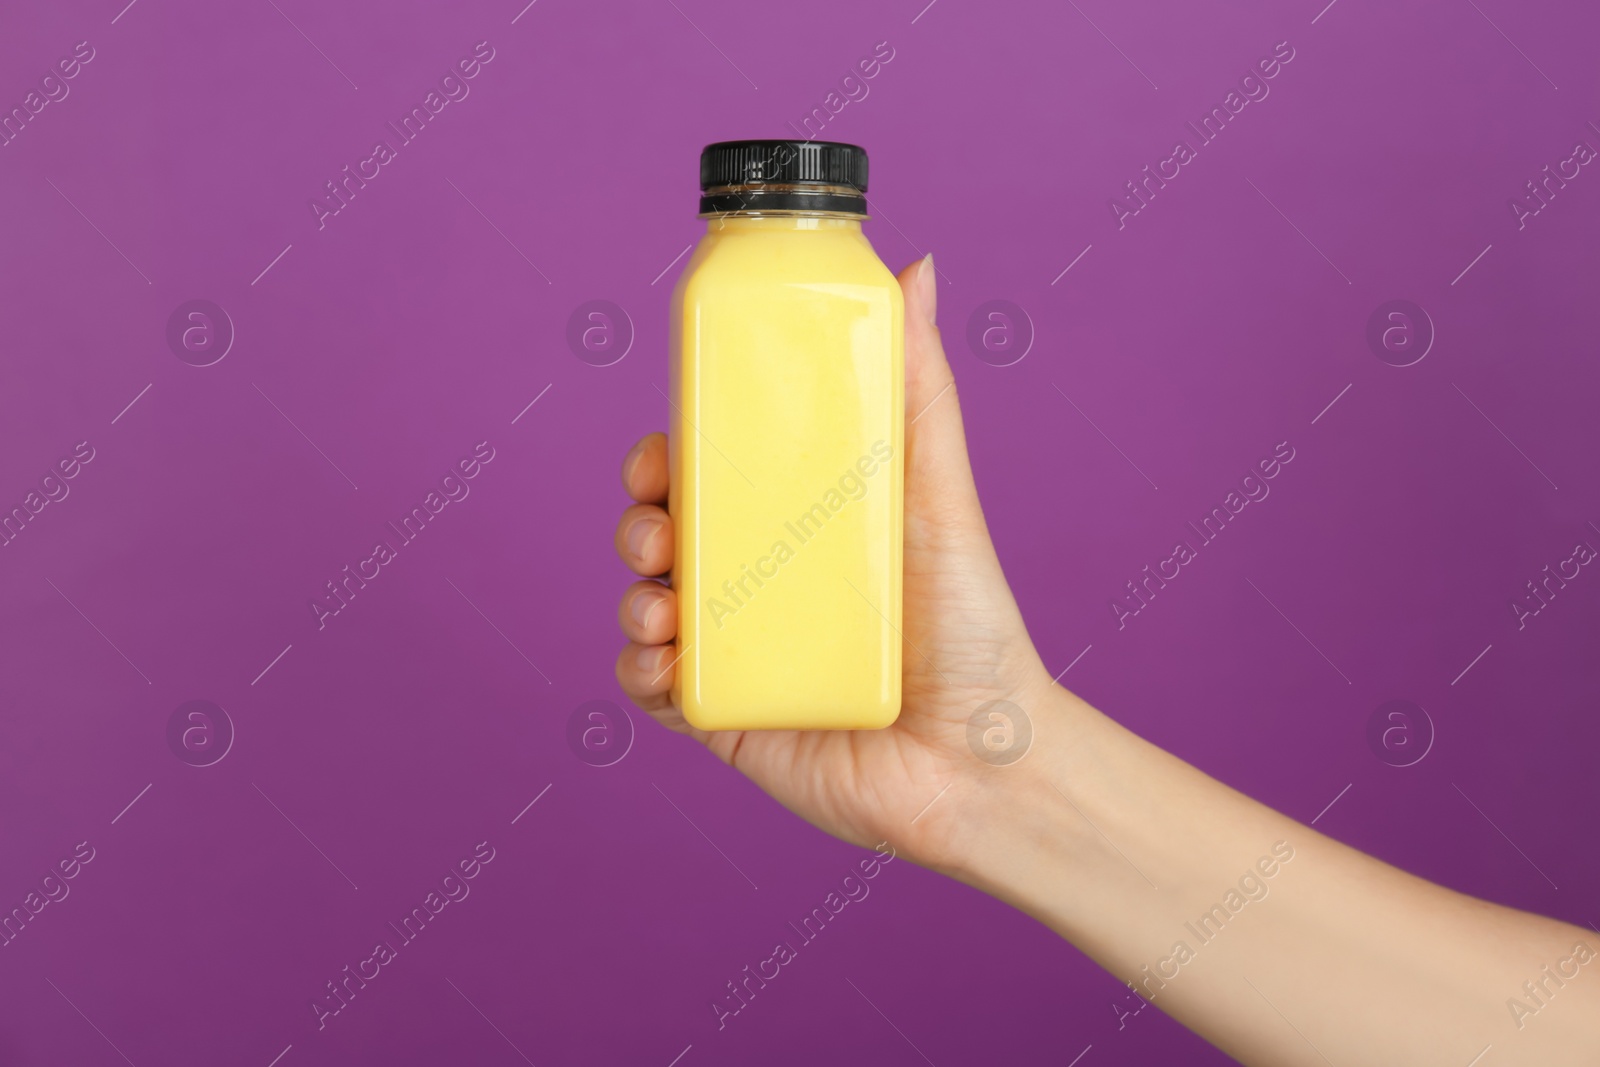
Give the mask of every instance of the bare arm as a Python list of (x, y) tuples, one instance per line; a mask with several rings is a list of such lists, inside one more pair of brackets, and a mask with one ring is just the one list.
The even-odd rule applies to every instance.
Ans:
[(1039, 737), (1025, 760), (991, 775), (950, 873), (1033, 915), (1133, 986), (1138, 995), (1248, 1065), (1400, 1064), (1463, 1067), (1489, 1048), (1479, 1063), (1560, 1065), (1600, 1063), (1600, 939), (1592, 931), (1472, 898), (1424, 881), (1328, 838), (1238, 793), (1132, 734), (1070, 694), (1059, 690), (1055, 706), (1033, 720)]

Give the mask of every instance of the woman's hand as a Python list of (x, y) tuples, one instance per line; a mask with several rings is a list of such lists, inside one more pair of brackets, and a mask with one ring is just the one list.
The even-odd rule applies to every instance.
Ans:
[[(701, 731), (689, 725), (669, 700), (674, 671), (677, 604), (675, 592), (658, 581), (636, 581), (622, 597), (618, 617), (629, 642), (616, 661), (617, 680), (634, 701), (670, 728), (695, 737), (793, 811), (831, 834), (867, 847), (885, 839), (924, 865), (949, 870), (962, 843), (961, 823), (932, 801), (959, 778), (996, 773), (967, 746), (967, 722), (982, 704), (1002, 699), (1035, 711), (1051, 700), (1052, 683), (1035, 652), (992, 547), (973, 481), (954, 381), (935, 324), (936, 274), (929, 256), (900, 273), (906, 308), (906, 392), (903, 698), (901, 715), (891, 727), (874, 731)], [(642, 439), (623, 462), (623, 483), (634, 504), (624, 511), (616, 533), (616, 551), (630, 568), (647, 579), (667, 573), (673, 557), (673, 523), (665, 508), (669, 480), (666, 436), (657, 432)]]
[[(1230, 789), (1136, 736), (1051, 683), (1030, 642), (988, 537), (970, 471), (955, 392), (934, 321), (934, 272), (926, 259), (901, 274), (907, 308), (907, 425), (905, 488), (903, 707), (896, 723), (879, 731), (698, 732), (670, 704), (677, 609), (672, 591), (654, 581), (639, 581), (624, 595), (619, 616), (630, 643), (616, 662), (619, 681), (634, 700), (671, 728), (693, 735), (795, 812), (828, 832), (864, 846), (886, 840), (914, 861), (950, 874), (1035, 916), (1129, 984), (1128, 1015), (1150, 1002), (1251, 1067), (1383, 1063), (1453, 1067), (1466, 1063), (1595, 1064), (1600, 1028), (1600, 940), (1576, 926), (1478, 901), (1421, 880), (1338, 843)], [(616, 531), (619, 555), (641, 576), (665, 574), (673, 555), (665, 437), (642, 439), (624, 462), (623, 480), (634, 501)], [(993, 767), (970, 750), (967, 724), (981, 704), (1009, 700), (1031, 715), (1034, 741), (1025, 761)]]

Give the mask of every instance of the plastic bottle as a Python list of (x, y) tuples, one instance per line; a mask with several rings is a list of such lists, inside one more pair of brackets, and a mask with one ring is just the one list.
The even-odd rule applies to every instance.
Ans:
[(713, 144), (702, 152), (700, 214), (708, 224), (673, 293), (670, 506), (676, 540), (672, 583), (678, 595), (679, 621), (674, 701), (691, 724), (706, 730), (882, 728), (896, 720), (901, 702), (902, 505), (904, 409), (904, 306), (900, 286), (861, 232), (866, 213), (867, 157), (859, 147), (824, 142), (748, 141)]

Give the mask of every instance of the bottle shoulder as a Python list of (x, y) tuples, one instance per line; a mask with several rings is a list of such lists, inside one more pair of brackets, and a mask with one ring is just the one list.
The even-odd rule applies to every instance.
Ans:
[(845, 285), (899, 289), (894, 275), (882, 261), (864, 234), (783, 233), (743, 234), (731, 238), (710, 232), (702, 237), (679, 276), (674, 292), (679, 301), (767, 285)]

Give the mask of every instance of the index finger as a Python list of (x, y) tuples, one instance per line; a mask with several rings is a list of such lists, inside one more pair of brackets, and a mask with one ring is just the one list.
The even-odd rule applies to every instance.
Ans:
[(664, 433), (656, 432), (642, 437), (625, 458), (622, 469), (622, 478), (625, 490), (633, 500), (639, 503), (665, 505), (668, 498), (668, 473), (667, 438)]

